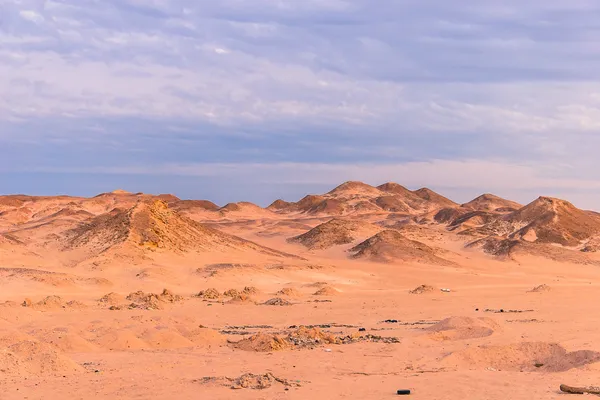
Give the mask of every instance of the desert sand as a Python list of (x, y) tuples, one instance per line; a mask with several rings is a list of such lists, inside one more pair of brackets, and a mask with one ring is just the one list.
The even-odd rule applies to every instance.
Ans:
[(297, 399), (394, 398), (398, 389), (411, 389), (411, 397), (421, 399), (563, 399), (559, 386), (600, 386), (600, 319), (597, 300), (600, 293), (600, 213), (578, 209), (566, 200), (541, 197), (525, 206), (487, 193), (462, 206), (429, 189), (410, 190), (394, 182), (375, 187), (359, 182), (347, 182), (324, 194), (311, 194), (295, 202), (278, 200), (265, 209), (245, 201), (220, 206), (206, 200), (182, 200), (173, 195), (152, 195), (118, 190), (91, 198), (69, 197), (0, 196), (0, 382), (2, 399)]

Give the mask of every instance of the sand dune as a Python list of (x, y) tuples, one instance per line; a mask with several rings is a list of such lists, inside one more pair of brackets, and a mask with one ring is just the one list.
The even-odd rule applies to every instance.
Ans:
[(392, 263), (390, 262), (409, 261), (448, 265), (452, 263), (440, 257), (436, 256), (436, 251), (432, 248), (420, 242), (408, 239), (399, 232), (394, 230), (385, 230), (352, 248), (350, 251), (354, 259), (368, 259), (374, 261)]
[(335, 219), (320, 225), (303, 234), (290, 239), (288, 241), (300, 243), (310, 249), (326, 249), (333, 246), (340, 245), (349, 244), (362, 237), (368, 237), (380, 231), (380, 228), (367, 222)]
[(266, 208), (244, 201), (221, 206), (206, 200), (182, 200), (171, 194), (153, 195), (119, 190), (89, 198), (61, 196), (0, 196), (0, 381), (4, 398), (71, 398), (73, 393), (82, 398), (197, 398), (200, 391), (209, 398), (350, 398), (378, 399), (394, 396), (399, 388), (411, 389), (415, 398), (456, 399), (559, 398), (559, 384), (594, 385), (600, 366), (596, 302), (600, 277), (600, 214), (579, 209), (564, 200), (541, 197), (525, 206), (487, 193), (461, 205), (429, 189), (411, 190), (394, 182), (376, 186), (350, 181), (321, 194), (308, 195), (297, 201), (277, 200)]
[(112, 249), (119, 251), (127, 251), (121, 248), (126, 247), (133, 250), (160, 250), (176, 252), (203, 251), (250, 251), (278, 257), (293, 257), (293, 256), (219, 231), (200, 224), (169, 209), (166, 203), (161, 201), (140, 202), (132, 208), (125, 210), (116, 209), (109, 213), (99, 216), (90, 222), (70, 231), (65, 234), (66, 239), (64, 246), (65, 251), (84, 248), (89, 254), (100, 254)]
[(484, 194), (474, 199), (469, 202), (462, 205), (462, 207), (479, 211), (497, 211), (502, 212), (511, 211), (515, 211), (523, 207), (522, 205), (516, 202), (502, 198), (492, 194)]

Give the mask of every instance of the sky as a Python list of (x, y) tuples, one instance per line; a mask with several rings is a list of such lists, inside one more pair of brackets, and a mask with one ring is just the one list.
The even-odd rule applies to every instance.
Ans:
[(600, 209), (600, 2), (591, 0), (452, 0), (0, 0), (0, 193), (93, 195), (119, 188), (135, 192), (172, 193), (182, 198), (209, 199), (220, 204), (243, 200), (265, 205), (276, 199), (296, 200), (308, 193), (322, 193), (349, 179), (376, 185), (392, 180), (413, 189), (427, 186), (461, 203), (488, 191), (526, 204), (541, 195), (565, 198), (582, 208)]

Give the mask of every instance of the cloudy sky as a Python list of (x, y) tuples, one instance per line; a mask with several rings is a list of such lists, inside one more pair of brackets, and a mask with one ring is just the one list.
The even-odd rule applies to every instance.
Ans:
[(594, 0), (452, 0), (1, 0), (0, 5), (0, 193), (92, 195), (117, 188), (154, 193), (171, 192), (183, 198), (207, 198), (220, 203), (247, 199), (264, 205), (279, 197), (293, 201), (308, 192), (322, 192), (348, 179), (377, 184), (392, 180), (415, 189), (426, 185), (461, 202), (488, 191), (526, 203), (541, 194), (567, 198), (579, 206), (600, 210), (600, 4)]

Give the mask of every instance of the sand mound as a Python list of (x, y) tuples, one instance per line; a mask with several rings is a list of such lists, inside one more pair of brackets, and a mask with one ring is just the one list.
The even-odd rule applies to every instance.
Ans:
[(5, 348), (0, 348), (0, 371), (7, 374), (13, 374), (22, 376), (33, 375), (62, 375), (82, 372), (82, 367), (56, 349), (48, 345), (32, 340), (25, 340), (13, 344)]
[(329, 286), (325, 286), (314, 293), (313, 295), (318, 296), (335, 296), (341, 294), (338, 290), (333, 287)]
[(414, 289), (408, 292), (411, 294), (422, 294), (435, 292), (438, 290), (434, 287), (429, 285), (424, 285), (421, 285)]
[(539, 293), (543, 292), (547, 292), (551, 291), (551, 287), (545, 284), (543, 284), (535, 287), (531, 290), (529, 292)]
[(120, 330), (111, 331), (102, 335), (96, 339), (96, 343), (101, 347), (107, 350), (123, 351), (147, 349), (151, 347), (149, 344), (138, 338), (136, 334), (128, 329)]
[(0, 347), (8, 347), (14, 344), (24, 341), (36, 341), (36, 339), (32, 336), (24, 333), (20, 331), (9, 327), (8, 329), (0, 330)]
[(312, 229), (306, 233), (288, 240), (290, 242), (299, 243), (310, 249), (316, 250), (329, 248), (333, 246), (342, 245), (351, 243), (361, 237), (368, 237), (380, 231), (379, 228), (367, 222), (334, 219)]
[(498, 370), (517, 371), (562, 372), (600, 361), (600, 353), (586, 350), (568, 352), (558, 344), (539, 342), (524, 342), (505, 346), (477, 347), (453, 353), (442, 360), (445, 365), (464, 368), (474, 369), (493, 368)]
[(314, 283), (310, 283), (303, 285), (304, 287), (315, 288), (321, 288), (325, 286), (327, 286), (330, 284), (327, 282), (312, 282)]
[(207, 265), (203, 268), (198, 268), (197, 271), (199, 273), (206, 273), (209, 277), (213, 277), (227, 273), (234, 273), (238, 271), (243, 270), (257, 269), (258, 266), (255, 264), (231, 263), (219, 263), (215, 264), (211, 264)]
[(63, 307), (63, 301), (61, 297), (53, 295), (49, 296), (48, 296), (37, 303), (35, 304), (36, 308), (52, 309), (61, 308)]
[(216, 289), (214, 288), (210, 288), (206, 290), (204, 290), (199, 292), (197, 296), (208, 300), (218, 300), (221, 296), (220, 292)]
[(153, 348), (163, 349), (184, 348), (196, 346), (194, 343), (177, 332), (169, 329), (159, 327), (159, 328), (149, 330), (144, 333), (141, 338)]
[(257, 334), (246, 339), (231, 344), (234, 348), (246, 351), (262, 352), (266, 352), (288, 350), (294, 348), (313, 348), (317, 346), (328, 344), (340, 344), (343, 342), (334, 335), (322, 331), (318, 328), (310, 328), (302, 326), (297, 329), (289, 333), (284, 337), (262, 333)]
[(26, 299), (20, 304), (24, 307), (31, 307), (37, 310), (41, 310), (46, 311), (69, 308), (72, 309), (81, 309), (86, 307), (86, 305), (78, 301), (70, 301), (66, 303), (63, 300), (60, 296), (50, 295), (52, 296), (48, 296), (36, 303), (33, 303), (31, 299)]
[(232, 212), (239, 212), (243, 211), (248, 212), (260, 213), (266, 211), (262, 207), (250, 202), (238, 202), (236, 203), (229, 203), (222, 207), (217, 210), (223, 213)]
[(0, 279), (14, 281), (30, 281), (56, 287), (61, 287), (75, 285), (109, 286), (111, 282), (104, 278), (92, 277), (85, 277), (64, 273), (53, 272), (42, 270), (26, 268), (0, 268)]
[(197, 346), (204, 347), (215, 347), (225, 345), (227, 341), (225, 336), (219, 332), (215, 330), (207, 328), (198, 328), (193, 330), (186, 333), (185, 337), (191, 341)]
[(251, 286), (246, 286), (242, 291), (242, 293), (249, 295), (256, 295), (260, 293), (259, 289), (255, 287)]
[(240, 293), (233, 297), (228, 303), (233, 304), (254, 304), (255, 302), (252, 298), (252, 297), (246, 294), (242, 293)]
[(420, 262), (439, 265), (451, 265), (452, 263), (435, 255), (434, 249), (420, 242), (408, 239), (399, 232), (395, 230), (385, 230), (354, 247), (349, 251), (352, 253), (351, 257), (357, 259), (367, 259), (372, 261), (389, 263), (397, 261), (407, 261)]
[(129, 306), (132, 308), (153, 309), (162, 309), (165, 304), (178, 302), (184, 300), (180, 295), (175, 295), (167, 289), (164, 289), (162, 293), (158, 294), (150, 293), (146, 293), (142, 291), (139, 291), (131, 293), (125, 298), (133, 303)]
[(262, 305), (275, 306), (289, 306), (293, 304), (287, 300), (280, 298), (272, 298), (261, 304), (264, 304)]
[(489, 318), (454, 317), (449, 317), (432, 326), (425, 329), (430, 333), (429, 337), (435, 340), (445, 341), (446, 340), (461, 340), (479, 338), (491, 336), (495, 332), (501, 329), (496, 322)]
[(301, 292), (294, 288), (287, 287), (280, 290), (276, 293), (276, 295), (281, 296), (291, 297), (296, 298), (304, 296)]
[(72, 309), (82, 309), (87, 308), (87, 305), (84, 303), (80, 301), (76, 300), (72, 300), (68, 302), (67, 301), (66, 307)]
[(50, 330), (44, 330), (33, 333), (34, 336), (40, 341), (53, 346), (62, 351), (68, 353), (81, 353), (98, 351), (99, 348), (79, 335), (75, 333), (70, 332), (69, 328), (55, 328)]
[(110, 305), (117, 305), (125, 303), (126, 299), (125, 297), (117, 293), (112, 292), (105, 295), (97, 301)]
[(339, 338), (332, 334), (324, 332), (320, 329), (315, 327), (310, 328), (302, 326), (296, 330), (291, 332), (287, 337), (287, 341), (297, 347), (306, 348), (311, 348), (325, 344), (340, 344), (341, 342)]
[(231, 344), (233, 348), (245, 351), (258, 352), (265, 352), (280, 351), (290, 349), (291, 347), (290, 343), (286, 340), (278, 336), (261, 333)]
[[(16, 303), (18, 302), (8, 300), (2, 303), (0, 303), (0, 307), (9, 308), (15, 308), (19, 307), (19, 303)], [(0, 329), (5, 327), (2, 325), (6, 322), (4, 320), (0, 319)]]

